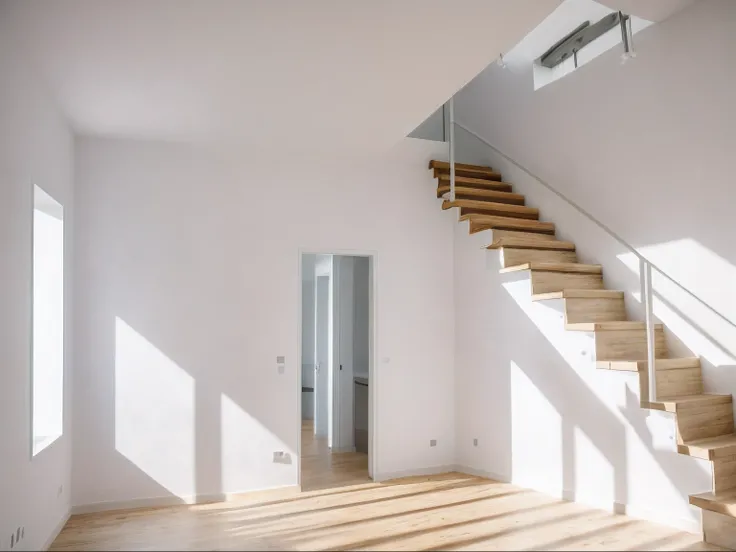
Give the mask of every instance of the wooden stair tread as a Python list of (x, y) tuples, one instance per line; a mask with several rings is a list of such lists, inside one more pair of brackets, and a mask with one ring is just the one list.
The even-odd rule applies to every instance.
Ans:
[(556, 299), (573, 298), (610, 299), (618, 299), (623, 298), (625, 292), (614, 290), (607, 290), (603, 289), (599, 290), (590, 289), (592, 290), (582, 289), (578, 290), (572, 289), (567, 289), (567, 290), (538, 294), (532, 296), (533, 301)]
[(575, 251), (575, 244), (571, 242), (552, 240), (538, 240), (523, 238), (513, 238), (505, 237), (496, 239), (486, 248), (491, 249), (507, 248), (516, 249), (528, 249), (545, 250), (568, 251)]
[[(471, 173), (476, 173), (479, 175), (501, 176), (498, 172), (493, 170), (491, 167), (460, 163), (455, 162), (456, 174), (459, 169)], [(432, 169), (450, 172), (450, 163), (445, 161), (431, 160), (429, 163), (428, 169), (432, 170)]]
[[(484, 166), (462, 163), (456, 162), (455, 164), (456, 168), (460, 168), (472, 170), (476, 170), (480, 172), (494, 172), (492, 168), (488, 166)], [(428, 168), (433, 169), (437, 168), (442, 169), (450, 169), (450, 163), (445, 161), (435, 160), (430, 160)]]
[(660, 398), (656, 401), (652, 402), (643, 403), (644, 407), (659, 410), (670, 412), (675, 412), (682, 407), (688, 407), (728, 403), (732, 402), (732, 395), (728, 394), (700, 394), (698, 395), (691, 395), (668, 398)]
[[(503, 191), (511, 191), (513, 186), (509, 183), (500, 181), (500, 174), (498, 180), (490, 180), (479, 178), (460, 176), (456, 176), (456, 187), (459, 185), (464, 185), (464, 187), (470, 187), (488, 189), (493, 189)], [(445, 174), (437, 174), (438, 186), (447, 185), (449, 186), (451, 180), (449, 175)]]
[(504, 273), (528, 270), (533, 270), (553, 272), (559, 272), (585, 274), (602, 274), (602, 269), (601, 265), (591, 265), (576, 263), (553, 263), (532, 262), (500, 269), (500, 273)]
[[(578, 331), (588, 331), (592, 332), (597, 331), (612, 331), (635, 330), (646, 329), (646, 322), (630, 321), (609, 321), (607, 322), (585, 322), (569, 324), (566, 324), (566, 329)], [(656, 329), (661, 330), (664, 326), (660, 322), (654, 325)]]
[(678, 446), (678, 452), (682, 454), (705, 459), (710, 460), (736, 455), (736, 434), (731, 434), (690, 441)]
[[(521, 205), (525, 204), (525, 196), (523, 195), (504, 191), (465, 187), (456, 185), (456, 198), (460, 195), (472, 196), (480, 201), (487, 200), (503, 200), (503, 202)], [(437, 187), (437, 198), (442, 197), (442, 195), (450, 193), (450, 185), (442, 185)]]
[[(681, 357), (683, 358), (661, 359), (656, 359), (655, 365), (657, 370), (675, 370), (680, 369), (695, 368), (700, 366), (700, 361), (699, 357)], [(648, 361), (644, 360), (633, 360), (629, 361), (597, 361), (597, 368), (604, 369), (624, 371), (631, 371), (635, 372), (648, 370)]]
[(462, 199), (457, 199), (454, 201), (444, 200), (442, 204), (442, 209), (447, 210), (453, 208), (476, 210), (487, 212), (490, 214), (497, 214), (501, 213), (501, 216), (515, 217), (529, 219), (538, 219), (539, 213), (538, 209), (519, 205), (515, 205), (485, 201), (466, 200)]
[(493, 215), (486, 215), (474, 213), (460, 215), (460, 221), (469, 221), (471, 224), (471, 234), (473, 225), (481, 227), (481, 230), (496, 228), (506, 230), (517, 230), (537, 232), (548, 234), (554, 234), (555, 230), (555, 223), (543, 222), (536, 220), (523, 219)]
[(708, 492), (690, 495), (689, 500), (690, 504), (701, 508), (707, 510), (723, 514), (732, 517), (736, 517), (736, 489), (729, 489), (720, 493)]

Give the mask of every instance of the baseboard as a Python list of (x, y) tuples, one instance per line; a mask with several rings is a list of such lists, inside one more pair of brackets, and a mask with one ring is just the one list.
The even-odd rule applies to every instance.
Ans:
[(300, 491), (300, 487), (295, 484), (267, 489), (239, 492), (175, 496), (150, 497), (120, 501), (106, 501), (74, 506), (71, 511), (72, 515), (131, 509), (202, 504), (225, 502), (254, 498), (258, 495), (274, 498), (274, 495), (289, 495)]
[(508, 477), (497, 474), (460, 465), (456, 465), (454, 471), (502, 482), (509, 483), (525, 488), (529, 488), (535, 491), (571, 502), (575, 502), (614, 513), (665, 525), (678, 530), (702, 535), (702, 529), (700, 521), (692, 518), (675, 517), (662, 513), (659, 509), (634, 505), (629, 505), (616, 502), (607, 505), (603, 504), (592, 504), (582, 500), (576, 500), (576, 493), (571, 490), (564, 490), (548, 488), (544, 489), (534, 487), (519, 481), (510, 481)]
[(684, 531), (695, 534), (702, 534), (702, 530), (701, 521), (689, 518), (675, 518), (662, 514), (658, 509), (633, 505), (622, 504), (618, 502), (614, 504), (613, 511), (618, 514), (622, 514), (634, 518), (646, 520), (668, 526), (678, 530)]
[(408, 477), (434, 475), (457, 471), (455, 465), (442, 465), (444, 466), (439, 466), (391, 472), (379, 473), (375, 474), (374, 479), (375, 482), (379, 482)]
[(64, 514), (59, 522), (54, 528), (44, 544), (41, 549), (45, 551), (49, 549), (63, 529), (71, 516), (71, 511)]
[(460, 465), (455, 465), (453, 470), (462, 473), (499, 482), (508, 483), (510, 478), (491, 472), (468, 467)]

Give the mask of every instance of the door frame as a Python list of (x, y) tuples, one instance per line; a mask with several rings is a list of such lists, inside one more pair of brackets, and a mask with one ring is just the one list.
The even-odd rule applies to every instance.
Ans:
[(297, 333), (296, 337), (297, 345), (297, 355), (295, 365), (298, 365), (297, 376), (297, 483), (301, 488), (302, 480), (302, 371), (301, 363), (302, 351), (302, 310), (303, 306), (302, 285), (302, 259), (305, 254), (322, 255), (367, 257), (369, 261), (369, 384), (368, 470), (370, 478), (375, 478), (375, 474), (380, 473), (377, 463), (378, 453), (378, 431), (377, 422), (379, 375), (377, 358), (378, 344), (378, 292), (379, 256), (376, 250), (366, 250), (318, 248), (300, 247), (297, 256), (297, 294), (298, 300)]

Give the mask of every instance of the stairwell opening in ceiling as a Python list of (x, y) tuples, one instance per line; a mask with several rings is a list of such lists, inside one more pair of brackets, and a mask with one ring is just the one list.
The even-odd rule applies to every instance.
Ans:
[[(622, 37), (620, 26), (616, 25), (579, 50), (575, 59), (571, 56), (553, 67), (547, 67), (542, 64), (541, 57), (554, 45), (574, 31), (582, 24), (589, 22), (591, 26), (615, 12), (610, 8), (592, 0), (564, 0), (552, 13), (507, 53), (502, 58), (504, 67), (513, 73), (520, 73), (532, 66), (534, 89), (537, 90), (560, 79), (613, 48), (620, 47), (623, 54)], [(654, 23), (631, 15), (632, 36)]]

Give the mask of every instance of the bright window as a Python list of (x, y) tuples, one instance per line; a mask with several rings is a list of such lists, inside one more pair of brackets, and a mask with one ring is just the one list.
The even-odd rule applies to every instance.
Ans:
[(64, 326), (64, 242), (63, 206), (36, 185), (34, 190), (33, 235), (33, 280), (32, 369), (33, 395), (32, 399), (33, 455), (39, 453), (63, 434)]

